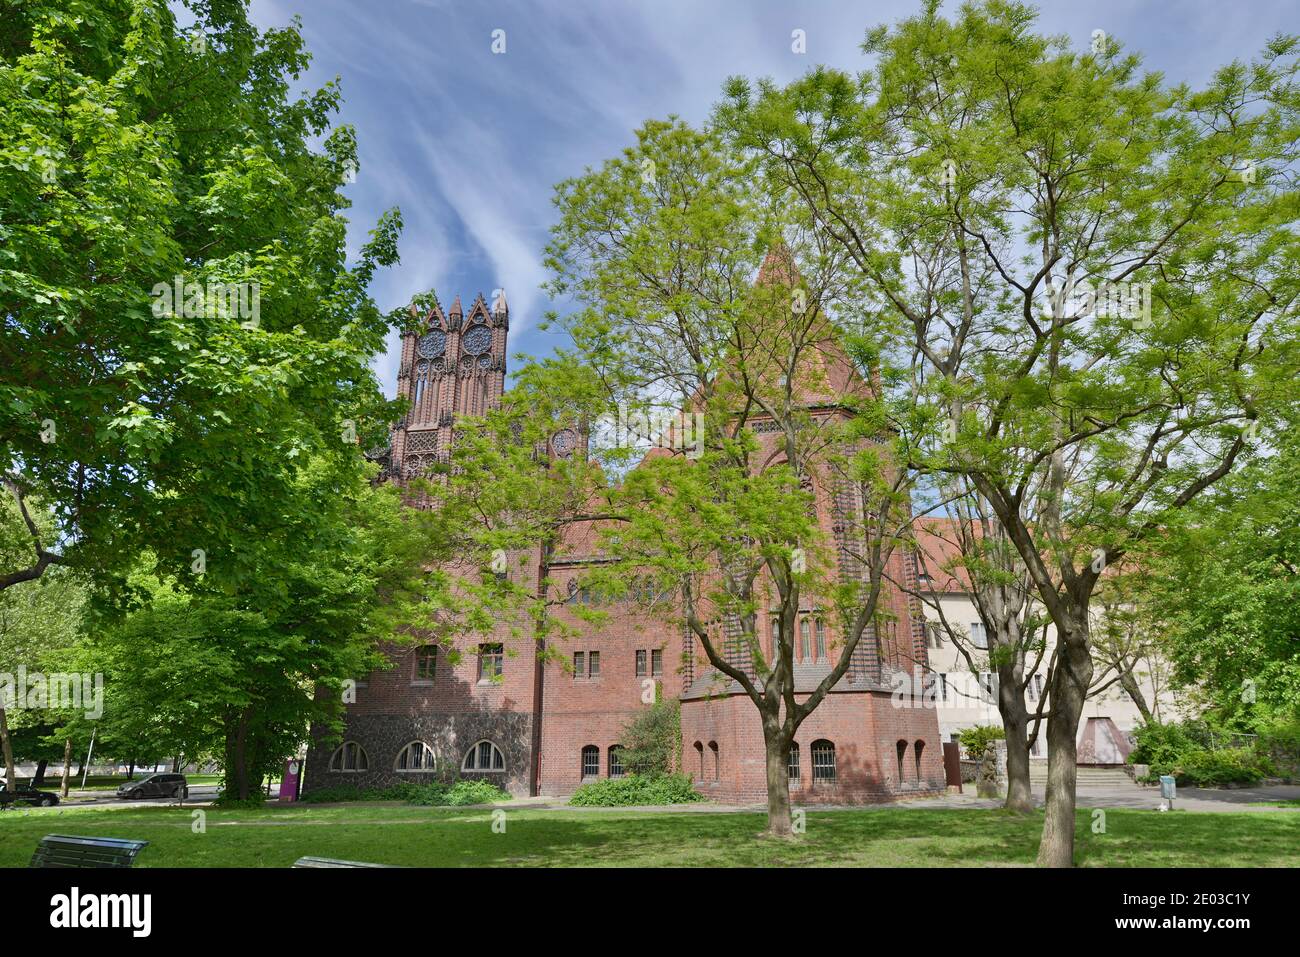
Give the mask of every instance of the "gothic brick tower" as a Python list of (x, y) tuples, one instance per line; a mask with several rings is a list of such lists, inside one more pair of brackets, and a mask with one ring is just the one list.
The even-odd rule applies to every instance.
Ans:
[(392, 433), (389, 471), (394, 477), (409, 478), (421, 474), (436, 461), (448, 461), (455, 419), (459, 415), (478, 415), (497, 405), (503, 395), (506, 365), (506, 343), (509, 315), (504, 293), (499, 291), (490, 310), (480, 293), (465, 314), (458, 296), (445, 315), (437, 302), (421, 320), (419, 331), (403, 336), (397, 391), (411, 401), (410, 412)]

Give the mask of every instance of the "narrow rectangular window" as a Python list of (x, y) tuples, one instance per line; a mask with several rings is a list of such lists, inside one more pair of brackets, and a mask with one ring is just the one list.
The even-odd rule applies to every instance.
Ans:
[(479, 668), (478, 681), (488, 681), (500, 676), (503, 671), (503, 645), (499, 643), (484, 643), (479, 645)]
[(989, 672), (980, 672), (980, 683), (985, 699), (986, 703), (992, 702), (997, 700), (999, 680), (996, 674)]
[(574, 652), (573, 657), (573, 669), (575, 679), (585, 677), (586, 673), (585, 654), (584, 652)]
[(816, 659), (825, 661), (826, 653), (825, 623), (823, 619), (819, 617), (815, 619), (815, 643)]
[(428, 682), (434, 679), (436, 673), (437, 645), (424, 645), (416, 649), (415, 669), (415, 680)]
[(799, 626), (800, 638), (799, 650), (800, 660), (806, 660), (810, 658), (810, 625), (807, 615), (800, 618)]
[(635, 653), (635, 673), (637, 677), (644, 677), (647, 672), (646, 667), (647, 665), (646, 650), (637, 650)]
[(597, 651), (592, 651), (588, 653), (588, 676), (594, 678), (599, 676), (600, 672), (600, 653)]
[(949, 701), (948, 690), (948, 683), (946, 673), (940, 673), (938, 674), (941, 697), (941, 700), (945, 702)]
[(982, 622), (974, 622), (970, 624), (970, 632), (972, 643), (975, 648), (984, 649), (988, 647), (987, 635), (984, 626)]
[(659, 649), (651, 650), (651, 672), (653, 677), (661, 677), (663, 673), (663, 652)]

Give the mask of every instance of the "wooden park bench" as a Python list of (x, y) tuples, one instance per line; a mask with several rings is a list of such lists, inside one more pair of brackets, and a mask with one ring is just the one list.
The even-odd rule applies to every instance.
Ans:
[(138, 853), (147, 845), (149, 841), (98, 837), (88, 837), (51, 834), (42, 838), (29, 864), (30, 868), (122, 868), (131, 867)]
[(391, 865), (343, 860), (309, 856), (298, 859), (294, 864), (293, 868), (382, 868), (393, 867)]

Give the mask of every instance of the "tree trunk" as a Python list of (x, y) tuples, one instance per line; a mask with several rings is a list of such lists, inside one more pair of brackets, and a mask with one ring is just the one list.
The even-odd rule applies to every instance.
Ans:
[(1128, 695), (1141, 714), (1144, 724), (1153, 724), (1154, 720), (1152, 713), (1131, 668), (1121, 673), (1120, 684), (1122, 688)]
[(1050, 689), (1051, 715), (1046, 726), (1049, 752), (1045, 821), (1037, 861), (1040, 867), (1073, 867), (1077, 769), (1077, 731), (1093, 669), (1092, 658), (1088, 647), (1086, 618), (1076, 617), (1067, 629), (1061, 631), (1058, 639), (1059, 659)]
[(127, 774), (126, 776), (128, 781), (132, 780), (134, 776), (135, 768), (135, 759), (130, 759), (128, 766)]
[(48, 767), (48, 760), (43, 758), (38, 761), (34, 777), (33, 777), (31, 786), (35, 788), (41, 787), (44, 783), (45, 774)]
[(71, 768), (72, 744), (71, 738), (66, 738), (65, 743), (63, 769), (63, 778), (61, 788), (61, 797), (65, 799), (68, 797), (70, 772)]
[[(1028, 717), (1022, 701), (1018, 710), (1013, 702), (1003, 702), (1002, 715), (1004, 725), (1007, 760), (1008, 789), (1004, 807), (1025, 814), (1033, 809), (1033, 800), (1029, 774), (1029, 751), (1027, 737)], [(1019, 697), (1014, 692), (1000, 691), (1000, 698)]]
[(234, 733), (227, 738), (226, 787), (228, 793), (232, 783), (238, 800), (247, 801), (251, 794), (248, 739), (250, 713), (246, 711), (240, 714)]
[(777, 838), (788, 839), (792, 837), (791, 807), (788, 776), (789, 744), (779, 730), (765, 729), (765, 744), (768, 802), (768, 835)]
[(8, 788), (11, 793), (15, 792), (17, 788), (16, 771), (6, 712), (4, 708), (0, 707), (0, 751), (2, 749), (5, 766), (5, 775)]

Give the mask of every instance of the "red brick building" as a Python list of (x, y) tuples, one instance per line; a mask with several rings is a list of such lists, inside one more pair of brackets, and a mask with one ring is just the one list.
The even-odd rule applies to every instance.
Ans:
[[(306, 766), (305, 791), (349, 783), (365, 787), (454, 775), (490, 778), (516, 794), (568, 795), (585, 780), (621, 775), (618, 748), (625, 724), (648, 704), (647, 687), (682, 701), (682, 764), (703, 794), (725, 802), (761, 802), (766, 796), (764, 747), (758, 711), (738, 685), (713, 670), (695, 639), (642, 604), (603, 605), (607, 620), (595, 627), (560, 609), (580, 635), (565, 642), (566, 665), (540, 663), (533, 642), (503, 623), (452, 665), (436, 645), (396, 650), (393, 666), (358, 683), (355, 702), (348, 705), (342, 744), (315, 733)], [(945, 784), (936, 712), (891, 694), (891, 674), (926, 667), (926, 641), (920, 610), (895, 588), (883, 599), (892, 619), (886, 627), (864, 634), (847, 674), (799, 728), (790, 767), (794, 803), (861, 803), (942, 790)], [(446, 459), (456, 415), (478, 413), (503, 396), (508, 308), (502, 295), (489, 308), (480, 295), (465, 313), (458, 299), (445, 314), (437, 305), (425, 315), (423, 332), (404, 338), (398, 385), (413, 407), (383, 456), (388, 473), (399, 476), (419, 473), (433, 459)], [(836, 638), (817, 607), (801, 608), (795, 649), (797, 694), (805, 698), (829, 671)], [(847, 359), (833, 347), (825, 350), (802, 398), (813, 416), (843, 416), (836, 395), (868, 388)], [(595, 559), (589, 530), (577, 530), (549, 564), (552, 586), (576, 605), (590, 598), (576, 581)], [(844, 517), (862, 506), (853, 487), (814, 483), (818, 518), (834, 538), (856, 526)], [(550, 439), (553, 456), (581, 454), (580, 435), (563, 429)], [(915, 582), (915, 556), (895, 551), (890, 577)], [(535, 589), (539, 568), (535, 559), (510, 570)], [(840, 575), (861, 574), (840, 547)]]

